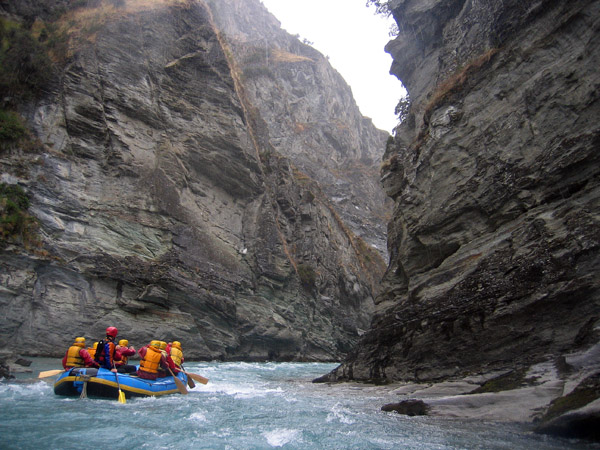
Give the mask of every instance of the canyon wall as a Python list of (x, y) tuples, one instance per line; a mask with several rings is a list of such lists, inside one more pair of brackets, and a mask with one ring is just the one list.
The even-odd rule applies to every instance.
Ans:
[(330, 65), (328, 59), (312, 47), (300, 41), (300, 37), (289, 35), (275, 18), (263, 8), (258, 8), (253, 1), (233, 0), (209, 0), (216, 23), (233, 50), (243, 77), (243, 83), (250, 100), (256, 107), (265, 121), (271, 143), (278, 152), (289, 158), (298, 169), (317, 181), (344, 222), (354, 233), (379, 251), (387, 261), (387, 234), (386, 225), (391, 213), (391, 201), (381, 189), (379, 171), (388, 133), (375, 128), (371, 119), (362, 116), (355, 102), (350, 88), (339, 73)]
[[(18, 186), (30, 200), (29, 208), (20, 212), (29, 226), (2, 235), (0, 278), (0, 345), (27, 355), (62, 355), (75, 336), (101, 339), (107, 325), (118, 326), (121, 336), (139, 347), (152, 339), (181, 340), (187, 359), (304, 360), (337, 360), (347, 353), (370, 322), (374, 298), (384, 266), (381, 255), (354, 233), (322, 186), (271, 143), (272, 121), (282, 119), (264, 115), (258, 99), (260, 89), (246, 85), (237, 47), (220, 27), (226, 22), (221, 13), (203, 1), (182, 0), (1, 2), (6, 40), (13, 29), (22, 29), (51, 54), (53, 75), (35, 96), (17, 96), (3, 92), (4, 106), (17, 109), (31, 132), (17, 142), (3, 142), (0, 159), (2, 189)], [(332, 101), (353, 103), (353, 115), (338, 120), (321, 109), (311, 114), (326, 126), (364, 129), (365, 142), (333, 142), (348, 147), (345, 164), (368, 164), (372, 174), (387, 136), (362, 117), (344, 87), (340, 101), (330, 97), (329, 80), (313, 70), (329, 73), (323, 57), (286, 34), (284, 51), (271, 41), (274, 53), (305, 60), (288, 45), (310, 53), (316, 62), (293, 67), (299, 89), (305, 77), (312, 91)], [(246, 4), (277, 24), (257, 0)], [(326, 147), (310, 150), (319, 161), (329, 151)]]
[(408, 89), (411, 104), (406, 117), (397, 131), (394, 145), (388, 147), (382, 169), (382, 185), (395, 204), (388, 237), (389, 263), (370, 329), (347, 361), (324, 379), (333, 380), (352, 379), (382, 381), (408, 380), (429, 381), (497, 370), (523, 370), (540, 361), (562, 361), (575, 367), (598, 366), (598, 357), (571, 358), (575, 352), (598, 353), (600, 306), (598, 271), (600, 235), (599, 148), (600, 144), (599, 59), (600, 2), (588, 0), (566, 2), (550, 0), (485, 2), (470, 0), (437, 1), (395, 0), (388, 2), (400, 33), (386, 48), (394, 56), (393, 71)]

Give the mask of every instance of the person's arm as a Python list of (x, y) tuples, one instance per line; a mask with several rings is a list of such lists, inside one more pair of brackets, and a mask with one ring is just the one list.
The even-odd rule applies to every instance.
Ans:
[(167, 361), (168, 366), (174, 373), (178, 373), (179, 371), (171, 357), (172, 356), (168, 356), (166, 361)]
[(118, 361), (122, 360), (123, 351), (122, 347), (117, 346), (116, 350), (115, 351), (115, 360)]
[(62, 365), (65, 370), (67, 370), (66, 362), (67, 360), (68, 350), (67, 352), (62, 360)]
[(160, 367), (161, 367), (166, 371), (168, 372), (169, 367), (170, 368), (166, 358), (163, 356), (165, 355), (161, 355), (160, 363)]
[(80, 355), (84, 361), (84, 363), (86, 367), (98, 367), (98, 363), (92, 359), (90, 354), (89, 353), (86, 349), (82, 348), (79, 352)]

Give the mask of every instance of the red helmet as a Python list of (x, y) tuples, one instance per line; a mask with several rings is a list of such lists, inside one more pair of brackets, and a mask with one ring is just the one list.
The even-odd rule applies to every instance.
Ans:
[(114, 338), (117, 336), (118, 332), (117, 328), (111, 326), (106, 329), (106, 335)]

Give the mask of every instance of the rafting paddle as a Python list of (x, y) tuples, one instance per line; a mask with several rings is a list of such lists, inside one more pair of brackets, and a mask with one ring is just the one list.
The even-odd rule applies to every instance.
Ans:
[(209, 379), (204, 377), (197, 374), (184, 371), (184, 372), (186, 375), (194, 380), (199, 382), (203, 384), (207, 384), (209, 380)]
[(43, 371), (39, 373), (38, 378), (44, 378), (49, 377), (60, 374), (61, 373), (65, 371), (63, 370), (58, 370), (57, 369), (53, 370)]
[(169, 367), (168, 369), (169, 371), (173, 377), (178, 390), (181, 394), (186, 395), (188, 394), (188, 392), (185, 386), (181, 380), (175, 376), (171, 369)]
[[(187, 381), (188, 385), (192, 390), (195, 386), (195, 384), (191, 377), (187, 376)], [(182, 364), (181, 365), (180, 367), (183, 372), (186, 373), (184, 368)]]
[(114, 375), (115, 373), (115, 375), (118, 388), (119, 391), (118, 398), (119, 403), (123, 403), (124, 405), (126, 402), (125, 392), (121, 391), (120, 385), (118, 377), (118, 372), (116, 371), (116, 367), (113, 361), (113, 366), (115, 369)]

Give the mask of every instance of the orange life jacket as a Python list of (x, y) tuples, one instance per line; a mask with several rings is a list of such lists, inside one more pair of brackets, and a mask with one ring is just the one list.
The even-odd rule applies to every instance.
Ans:
[(162, 355), (161, 351), (153, 346), (149, 346), (143, 358), (140, 362), (140, 369), (146, 372), (150, 373), (157, 374), (159, 368)]
[(69, 367), (84, 367), (85, 365), (84, 359), (80, 355), (80, 350), (84, 347), (84, 343), (80, 345), (74, 344), (68, 349), (67, 353), (66, 366)]
[(183, 354), (181, 350), (179, 348), (175, 347), (171, 347), (170, 351), (170, 355), (172, 360), (175, 364), (176, 366), (181, 367), (182, 362), (183, 358)]

